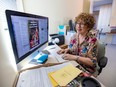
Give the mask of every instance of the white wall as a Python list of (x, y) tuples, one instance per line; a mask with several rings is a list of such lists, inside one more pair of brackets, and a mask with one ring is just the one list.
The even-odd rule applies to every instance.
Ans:
[(12, 47), (11, 46), (10, 39), (8, 31), (9, 30), (5, 28), (7, 28), (6, 21), (2, 22), (4, 21), (1, 22), (0, 20), (0, 87), (12, 87), (15, 77), (17, 73), (17, 71), (15, 61), (13, 54)]
[(16, 74), (17, 73), (15, 61), (13, 55), (11, 46), (10, 41), (9, 35), (7, 27), (7, 23), (5, 19), (6, 19), (5, 13), (5, 9), (12, 9), (16, 10), (16, 5), (15, 0), (0, 0), (0, 87), (12, 87)]
[(2, 24), (0, 24), (0, 87), (12, 87), (15, 77), (17, 73), (16, 65), (14, 59), (13, 54), (11, 49), (11, 45), (8, 37), (8, 30), (4, 30), (4, 28)]
[(112, 26), (116, 26), (116, 0), (113, 0), (112, 9), (111, 18), (110, 25)]
[(23, 0), (24, 11), (27, 12), (36, 14), (45, 16), (49, 17), (49, 33), (57, 33), (57, 26), (61, 24), (68, 24), (68, 22), (70, 19), (74, 19), (79, 13), (83, 11), (83, 0)]

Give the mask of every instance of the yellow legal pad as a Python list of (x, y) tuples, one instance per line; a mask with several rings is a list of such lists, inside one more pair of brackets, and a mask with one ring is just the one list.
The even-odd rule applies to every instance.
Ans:
[(51, 73), (52, 74), (55, 72), (50, 72), (48, 75), (49, 78), (51, 82), (53, 87), (57, 87), (58, 85), (58, 83), (51, 77)]
[(52, 78), (53, 79), (54, 79), (57, 84), (55, 84), (55, 85), (59, 84), (57, 85), (64, 86), (65, 86), (76, 77), (82, 72), (82, 71), (75, 67), (71, 64), (68, 65), (56, 71), (55, 72), (50, 74)]

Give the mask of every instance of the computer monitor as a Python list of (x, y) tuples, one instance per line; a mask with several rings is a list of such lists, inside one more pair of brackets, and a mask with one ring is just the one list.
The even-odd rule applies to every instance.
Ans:
[(35, 57), (38, 53), (38, 51), (41, 51), (44, 47), (48, 46), (46, 44), (48, 41), (48, 17), (42, 16), (40, 16), (32, 14), (21, 12), (9, 10), (6, 10), (6, 15), (9, 31), (12, 45), (14, 53), (15, 59), (16, 59), (16, 63), (19, 69), (21, 68), (27, 63)]

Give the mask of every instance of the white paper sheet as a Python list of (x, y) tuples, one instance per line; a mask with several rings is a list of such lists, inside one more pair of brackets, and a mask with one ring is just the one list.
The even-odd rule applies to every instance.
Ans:
[(17, 84), (17, 87), (52, 87), (52, 85), (49, 79), (48, 74), (50, 72), (56, 71), (57, 70), (69, 64), (70, 63), (64, 63), (62, 64), (49, 67), (43, 67), (35, 69), (28, 70), (21, 73)]

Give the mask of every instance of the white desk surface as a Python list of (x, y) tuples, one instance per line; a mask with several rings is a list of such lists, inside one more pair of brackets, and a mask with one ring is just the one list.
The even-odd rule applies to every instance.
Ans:
[[(44, 50), (48, 50), (50, 53), (48, 60), (47, 59), (46, 63), (58, 63), (59, 62), (54, 55), (54, 53), (61, 49), (60, 47), (56, 45), (51, 45), (53, 46), (49, 46), (44, 49)], [(33, 64), (29, 64), (27, 65), (23, 68), (23, 69), (27, 68), (31, 66), (37, 66)], [(79, 65), (78, 64), (78, 63), (74, 61), (69, 61), (75, 66)], [(101, 82), (99, 83), (101, 83), (101, 87), (105, 87)], [(95, 79), (98, 81), (96, 78)], [(94, 78), (94, 77), (93, 76), (93, 78)]]

